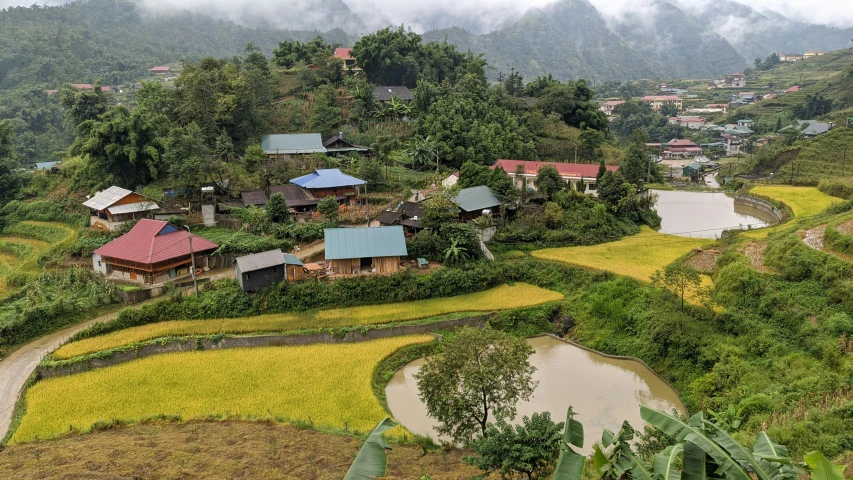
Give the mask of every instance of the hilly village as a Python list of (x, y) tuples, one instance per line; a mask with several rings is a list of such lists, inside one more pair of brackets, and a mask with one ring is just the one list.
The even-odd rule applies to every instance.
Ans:
[(0, 474), (4, 478), (468, 478), (845, 480), (853, 455), (853, 174), (846, 158), (853, 153), (853, 49), (768, 54), (743, 71), (694, 79), (568, 80), (495, 70), (483, 56), (391, 26), (344, 45), (321, 37), (281, 40), (270, 56), (252, 42), (239, 55), (168, 62), (105, 85), (107, 75), (0, 91), (0, 434)]

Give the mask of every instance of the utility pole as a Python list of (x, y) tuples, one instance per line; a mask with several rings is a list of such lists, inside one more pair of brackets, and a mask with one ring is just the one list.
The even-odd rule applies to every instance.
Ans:
[(196, 265), (194, 256), (193, 241), (193, 236), (188, 225), (183, 227), (188, 231), (189, 235), (189, 243), (191, 256), (192, 268), (192, 277), (194, 285), (196, 296), (198, 299), (199, 295), (199, 289), (197, 280), (196, 275)]

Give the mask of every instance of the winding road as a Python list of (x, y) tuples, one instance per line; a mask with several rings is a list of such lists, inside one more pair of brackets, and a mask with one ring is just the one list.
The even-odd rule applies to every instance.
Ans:
[(118, 316), (117, 311), (66, 328), (35, 340), (21, 347), (0, 362), (0, 440), (6, 435), (10, 426), (15, 405), (25, 383), (45, 355), (54, 350), (76, 333), (96, 323), (112, 320)]

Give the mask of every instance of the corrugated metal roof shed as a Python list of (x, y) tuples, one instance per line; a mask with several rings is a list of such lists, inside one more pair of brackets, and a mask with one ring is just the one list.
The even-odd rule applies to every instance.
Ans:
[(285, 258), (283, 252), (279, 249), (238, 257), (236, 261), (241, 273), (256, 271), (285, 264)]
[(261, 145), (266, 155), (283, 154), (297, 154), (326, 153), (320, 133), (311, 133), (309, 134), (274, 134), (264, 135), (261, 141)]
[(487, 186), (477, 186), (460, 190), (459, 194), (452, 201), (464, 211), (471, 212), (479, 210), (497, 207), (501, 204), (500, 200), (493, 194)]
[(254, 205), (265, 205), (268, 200), (264, 191), (262, 190), (256, 190), (254, 191), (244, 191), (240, 194), (243, 201), (243, 206), (248, 207)]
[(132, 193), (131, 191), (117, 186), (111, 186), (111, 187), (103, 191), (97, 193), (90, 199), (83, 203), (84, 206), (97, 210), (103, 210), (118, 201)]
[(408, 101), (413, 100), (413, 96), (409, 88), (405, 86), (378, 86), (374, 88), (374, 98), (378, 101), (387, 101), (393, 98)]
[(145, 202), (139, 202), (128, 204), (124, 204), (106, 208), (108, 212), (114, 215), (155, 210), (159, 209), (158, 205), (152, 201)]
[(381, 257), (408, 256), (403, 230), (401, 226), (388, 226), (384, 227), (342, 228), (324, 229), (325, 243), (325, 256), (326, 260)]
[(290, 180), (290, 182), (305, 188), (314, 189), (333, 188), (350, 186), (363, 185), (367, 183), (363, 180), (344, 174), (338, 169), (318, 169), (313, 173)]
[(294, 255), (289, 253), (285, 253), (283, 254), (286, 265), (304, 266), (304, 263), (300, 260)]
[(62, 162), (56, 161), (52, 161), (54, 162), (36, 162), (36, 170), (45, 170), (50, 169), (55, 166), (60, 164)]
[(403, 212), (383, 211), (376, 217), (376, 221), (383, 225), (392, 225), (398, 222)]
[(270, 196), (277, 194), (281, 194), (286, 201), (289, 207), (299, 207), (313, 205), (315, 205), (319, 202), (308, 191), (299, 186), (294, 184), (288, 185), (280, 185), (270, 187)]

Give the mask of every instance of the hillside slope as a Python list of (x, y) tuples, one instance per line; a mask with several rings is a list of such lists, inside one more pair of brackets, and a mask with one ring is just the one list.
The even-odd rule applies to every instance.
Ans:
[[(120, 0), (84, 0), (56, 7), (9, 8), (0, 13), (0, 89), (10, 89), (26, 85), (39, 85), (53, 89), (64, 83), (93, 83), (99, 76), (107, 84), (117, 84), (136, 79), (152, 66), (187, 59), (198, 59), (204, 56), (227, 57), (242, 53), (248, 43), (253, 42), (269, 55), (279, 41), (290, 39), (309, 40), (322, 32), (251, 29), (203, 15), (186, 12), (161, 17), (145, 15), (131, 2)], [(323, 34), (328, 42), (349, 44), (353, 41), (343, 30), (333, 30)]]

